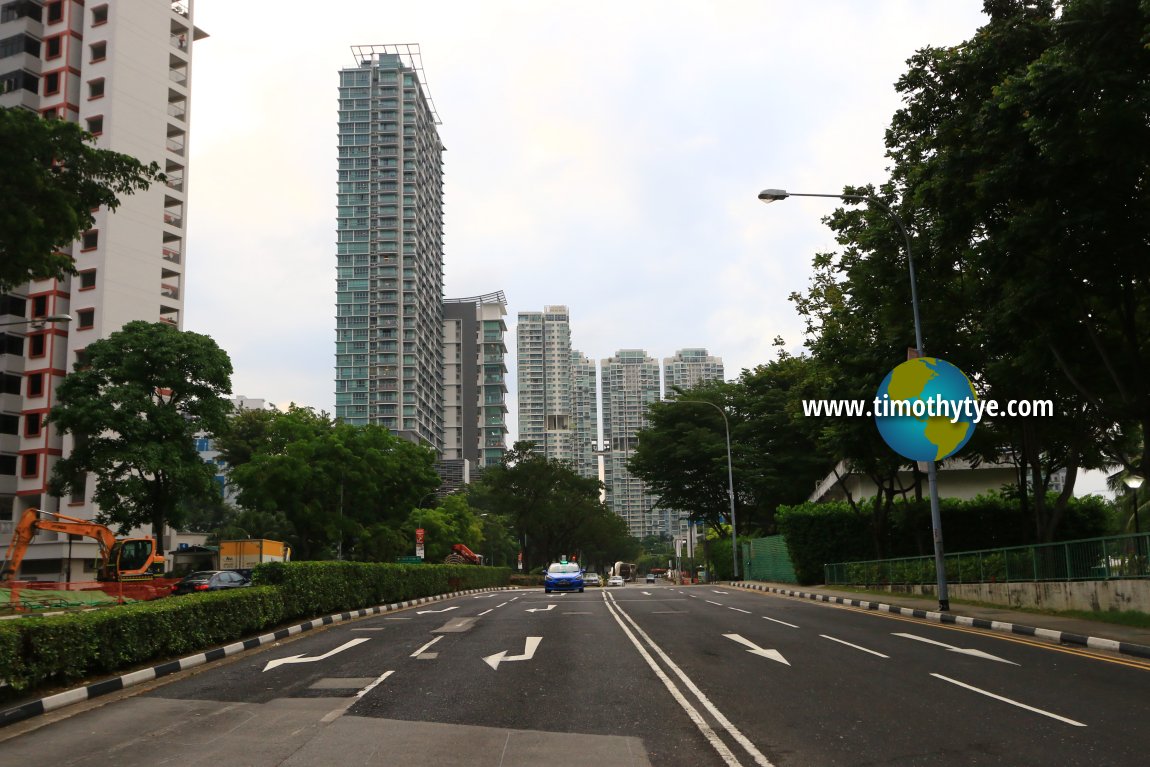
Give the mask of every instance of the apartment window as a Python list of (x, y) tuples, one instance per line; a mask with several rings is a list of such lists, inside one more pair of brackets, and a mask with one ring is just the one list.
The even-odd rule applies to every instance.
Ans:
[(92, 8), (92, 25), (95, 26), (101, 25), (107, 23), (108, 19), (108, 5), (103, 5)]
[(12, 394), (19, 395), (21, 391), (21, 378), (18, 374), (2, 373), (0, 376), (0, 394)]
[(94, 135), (98, 135), (102, 134), (103, 128), (103, 115), (98, 115), (87, 119), (87, 128), (88, 132)]
[(62, 36), (55, 36), (45, 40), (46, 53), (45, 56), (46, 59), (54, 59), (59, 58), (62, 54)]
[(36, 437), (41, 434), (42, 426), (42, 413), (27, 413), (24, 417), (24, 433), (26, 437)]
[(43, 377), (43, 373), (33, 373), (27, 375), (27, 396), (32, 397), (42, 396), (44, 392)]
[(52, 72), (44, 75), (43, 81), (44, 85), (44, 94), (45, 96), (58, 94), (60, 89), (60, 72)]
[(61, 21), (63, 18), (63, 4), (62, 0), (47, 3), (47, 23), (55, 23)]
[(82, 309), (77, 312), (77, 325), (78, 329), (89, 329), (94, 327), (94, 309)]
[(100, 41), (102, 42), (93, 43), (90, 47), (91, 56), (90, 61), (95, 62), (103, 61), (106, 57), (106, 51), (107, 45), (106, 41)]
[(0, 434), (16, 435), (18, 432), (18, 426), (19, 416), (12, 414), (0, 413)]
[(86, 366), (87, 354), (85, 349), (80, 349), (75, 351), (75, 358), (74, 369), (81, 369)]
[(20, 335), (4, 333), (0, 333), (0, 354), (4, 354), (23, 357), (24, 342), (24, 338)]
[(94, 250), (98, 245), (98, 230), (90, 230), (83, 234), (81, 239), (82, 245), (82, 250)]
[(47, 316), (48, 308), (48, 298), (45, 294), (32, 298), (32, 319), (35, 319)]
[(18, 0), (15, 2), (9, 2), (0, 7), (0, 22), (7, 22), (26, 17), (32, 18), (38, 21), (42, 19), (42, 9), (38, 3), (35, 3), (30, 0)]
[(18, 70), (0, 75), (0, 95), (22, 89), (37, 95), (39, 91), (39, 76), (25, 70)]
[(46, 337), (42, 332), (37, 334), (28, 336), (28, 354), (29, 358), (43, 357), (45, 355), (46, 343), (45, 341)]
[(84, 502), (88, 475), (85, 473), (79, 481), (78, 485), (73, 488), (69, 499), (71, 504), (81, 504)]
[(38, 57), (40, 54), (40, 43), (34, 38), (26, 34), (19, 34), (0, 40), (0, 59), (17, 55), (22, 53), (26, 53)]
[(99, 78), (88, 82), (89, 95), (89, 99), (95, 99), (103, 97), (105, 92), (105, 82), (104, 78)]
[(14, 476), (16, 473), (16, 467), (17, 461), (15, 455), (0, 455), (0, 475), (7, 476)]
[(38, 473), (39, 456), (35, 454), (26, 454), (22, 456), (22, 477), (35, 477)]
[(94, 269), (82, 271), (78, 274), (79, 284), (79, 290), (89, 290), (94, 288), (96, 284), (96, 270)]

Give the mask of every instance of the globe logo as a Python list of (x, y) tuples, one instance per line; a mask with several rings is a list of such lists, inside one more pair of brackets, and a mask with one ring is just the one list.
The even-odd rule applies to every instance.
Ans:
[(975, 430), (975, 406), (977, 396), (970, 381), (962, 371), (950, 363), (938, 358), (922, 357), (901, 363), (888, 373), (878, 388), (873, 410), (877, 427), (884, 441), (898, 454), (913, 461), (939, 461), (952, 455), (966, 445)]

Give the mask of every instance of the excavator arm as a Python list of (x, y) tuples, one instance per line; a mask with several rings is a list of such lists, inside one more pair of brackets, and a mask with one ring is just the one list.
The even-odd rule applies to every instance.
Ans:
[(102, 559), (105, 563), (115, 543), (115, 537), (107, 527), (93, 522), (33, 508), (28, 508), (14, 527), (13, 535), (0, 568), (0, 581), (10, 581), (14, 579), (30, 544), (37, 532), (41, 530), (60, 532), (94, 538), (99, 544)]

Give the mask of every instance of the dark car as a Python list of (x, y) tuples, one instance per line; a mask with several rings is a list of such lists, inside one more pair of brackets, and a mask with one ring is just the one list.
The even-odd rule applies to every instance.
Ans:
[(573, 562), (558, 562), (550, 565), (544, 578), (545, 592), (550, 593), (554, 591), (584, 591), (584, 584), (581, 565)]
[(237, 572), (229, 570), (215, 570), (213, 571), (198, 571), (188, 574), (175, 585), (172, 593), (178, 595), (228, 589), (251, 586), (251, 580)]

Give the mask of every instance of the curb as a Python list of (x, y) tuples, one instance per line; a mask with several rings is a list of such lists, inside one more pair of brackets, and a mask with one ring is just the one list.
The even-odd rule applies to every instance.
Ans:
[(779, 588), (750, 583), (729, 582), (729, 586), (775, 593), (781, 595), (839, 604), (932, 621), (942, 624), (951, 624), (1042, 638), (1060, 643), (1110, 651), (1143, 659), (1150, 659), (1150, 646), (1133, 643), (1011, 623), (918, 609), (900, 607), (882, 603)]
[(189, 656), (28, 702), (12, 708), (0, 710), (0, 728), (74, 704), (84, 702), (103, 695), (115, 692), (267, 644), (313, 629), (357, 618), (384, 613), (469, 594), (503, 590), (514, 590), (514, 587), (505, 586), (485, 589), (473, 589), (421, 598), (331, 615)]

